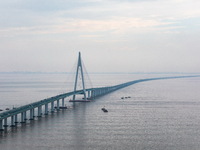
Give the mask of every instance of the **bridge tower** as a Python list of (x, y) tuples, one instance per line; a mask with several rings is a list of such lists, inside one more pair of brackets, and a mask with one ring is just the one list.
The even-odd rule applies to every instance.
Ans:
[[(77, 67), (75, 80), (74, 89), (74, 93), (76, 93), (77, 89), (77, 85), (79, 72), (80, 70), (81, 75), (82, 87), (83, 89), (82, 88), (82, 93), (80, 93), (84, 95), (84, 98), (82, 98), (86, 101), (87, 101), (86, 94), (85, 84), (83, 70), (81, 57), (81, 53), (79, 51), (78, 62)], [(77, 101), (74, 99), (76, 98), (76, 94), (74, 94), (73, 97), (73, 101)]]

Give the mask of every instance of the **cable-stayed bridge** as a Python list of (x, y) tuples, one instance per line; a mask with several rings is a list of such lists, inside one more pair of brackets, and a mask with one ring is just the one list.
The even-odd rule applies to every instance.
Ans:
[[(178, 78), (199, 77), (200, 77), (199, 75), (193, 76), (183, 76), (167, 77), (153, 78), (141, 79), (128, 82), (112, 86), (101, 87), (97, 88), (86, 88), (85, 85), (84, 74), (81, 57), (81, 53), (79, 52), (77, 68), (76, 67), (76, 72), (74, 86), (74, 90), (70, 92), (58, 95), (45, 99), (32, 103), (1, 113), (0, 114), (0, 131), (4, 131), (8, 126), (12, 127), (16, 127), (18, 123), (26, 123), (27, 118), (28, 119), (33, 121), (36, 116), (41, 118), (43, 114), (47, 115), (54, 112), (64, 108), (65, 109), (66, 98), (68, 97), (72, 97), (72, 101), (71, 99), (70, 102), (89, 102), (95, 99), (96, 98), (126, 87), (137, 83), (142, 82), (154, 80), (173, 79)], [(77, 88), (78, 81), (81, 82), (81, 89)], [(84, 97), (80, 99), (76, 99), (77, 95), (80, 95)]]

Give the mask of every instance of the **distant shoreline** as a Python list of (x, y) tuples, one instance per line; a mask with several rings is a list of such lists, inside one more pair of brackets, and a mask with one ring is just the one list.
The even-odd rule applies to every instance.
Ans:
[[(88, 74), (200, 74), (200, 72), (91, 72)], [(14, 71), (12, 72), (0, 72), (0, 74), (73, 74), (76, 72), (32, 72), (26, 71), (28, 72), (22, 71)]]

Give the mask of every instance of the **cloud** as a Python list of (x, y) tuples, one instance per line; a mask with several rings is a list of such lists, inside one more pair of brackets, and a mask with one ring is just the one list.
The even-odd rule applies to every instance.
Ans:
[[(53, 0), (44, 1), (36, 0), (32, 1), (32, 0), (15, 0), (11, 1), (1, 1), (0, 20), (0, 27), (2, 31), (5, 27), (10, 28), (20, 27), (25, 28), (23, 27), (38, 28), (43, 28), (42, 26), (51, 28), (54, 26), (58, 26), (67, 25), (64, 23), (69, 23), (69, 26), (73, 26), (70, 24), (77, 22), (82, 29), (84, 22), (88, 25), (93, 24), (98, 27), (102, 26), (106, 29), (108, 28), (107, 25), (110, 25), (110, 28), (118, 28), (117, 24), (129, 26), (127, 22), (132, 22), (133, 26), (137, 26), (137, 24), (144, 28), (146, 22), (148, 27), (150, 23), (151, 24), (167, 24), (190, 18), (196, 18), (200, 17), (200, 12), (199, 8), (200, 4), (200, 1), (194, 0), (170, 0), (166, 1), (160, 0), (145, 0), (139, 1), (137, 0), (133, 1), (125, 0), (127, 1), (113, 0), (106, 1), (104, 0), (97, 0), (92, 2), (91, 0), (77, 0), (73, 1)], [(125, 21), (124, 25), (121, 21)], [(100, 23), (100, 26), (95, 23)], [(73, 27), (68, 27), (72, 30)], [(113, 25), (114, 22), (117, 25)]]
[(87, 33), (91, 34), (92, 33), (107, 32), (111, 32), (115, 34), (124, 34), (128, 32), (141, 31), (146, 29), (146, 31), (154, 28), (160, 26), (172, 24), (174, 22), (160, 22), (155, 20), (149, 19), (136, 18), (120, 17), (116, 17), (111, 19), (105, 20), (97, 20), (77, 19), (68, 19), (62, 20), (59, 24), (55, 25), (34, 26), (32, 27), (16, 27), (10, 28), (0, 29), (0, 36), (4, 36), (4, 38), (7, 34), (8, 36), (13, 35), (13, 36), (24, 35), (24, 34), (29, 35), (42, 34), (40, 35), (49, 34), (65, 34), (75, 32), (83, 33)]
[[(176, 63), (179, 58), (179, 52), (184, 53), (184, 57), (179, 63), (183, 71), (189, 58), (195, 58), (191, 61), (190, 66), (195, 63), (199, 62), (198, 55), (199, 46), (198, 42), (200, 31), (199, 27), (200, 23), (200, 0), (194, 0), (123, 0), (76, 0), (72, 1), (66, 0), (18, 0), (6, 1), (0, 0), (0, 35), (1, 57), (0, 61), (3, 66), (12, 66), (12, 69), (17, 68), (33, 69), (37, 68), (41, 70), (50, 68), (48, 64), (61, 66), (65, 60), (65, 56), (68, 55), (72, 62), (72, 54), (75, 49), (87, 49), (83, 52), (91, 57), (89, 62), (91, 68), (97, 69), (94, 64), (90, 62), (99, 60), (98, 64), (102, 65), (102, 71), (108, 63), (112, 67), (115, 61), (114, 59), (123, 58), (117, 65), (132, 67), (132, 64), (140, 64), (137, 69), (145, 70), (151, 64), (152, 68), (166, 69), (160, 65), (163, 60), (165, 65), (176, 70), (172, 65)], [(28, 59), (31, 65), (25, 67)], [(122, 67), (118, 70), (128, 70), (128, 67), (124, 68)], [(106, 58), (108, 62), (102, 62), (102, 58)], [(37, 59), (38, 64), (36, 67), (34, 59)], [(15, 64), (17, 51), (18, 62)], [(8, 70), (12, 70), (8, 67), (3, 68)], [(192, 42), (187, 43), (189, 38)], [(53, 58), (58, 60), (52, 62)], [(40, 69), (41, 64), (44, 66)], [(112, 68), (114, 72), (116, 68)], [(116, 57), (109, 57), (114, 55)], [(180, 62), (185, 60), (187, 62)]]

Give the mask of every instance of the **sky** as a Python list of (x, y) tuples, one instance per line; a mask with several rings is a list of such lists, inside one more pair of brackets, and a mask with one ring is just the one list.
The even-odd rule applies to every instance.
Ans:
[(38, 72), (70, 72), (78, 58), (78, 52), (80, 51), (86, 68), (88, 72), (187, 72), (191, 73), (200, 72), (200, 0), (6, 0), (0, 0), (0, 72), (25, 71)]

